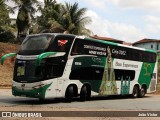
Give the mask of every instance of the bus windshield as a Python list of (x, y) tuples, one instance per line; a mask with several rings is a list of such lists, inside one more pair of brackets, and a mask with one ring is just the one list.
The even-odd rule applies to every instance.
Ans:
[(39, 55), (46, 52), (61, 52), (65, 53), (65, 54), (58, 56), (54, 56), (43, 59), (40, 65), (41, 66), (36, 66), (35, 58), (31, 60), (26, 58), (27, 59), (16, 59), (14, 71), (14, 81), (19, 82), (25, 82), (27, 83), (36, 82), (53, 78), (61, 77), (63, 74), (64, 70), (68, 57), (69, 51), (75, 37), (75, 36), (60, 35), (46, 34), (43, 34), (39, 35), (29, 36), (22, 44), (21, 48), (19, 52), (20, 55)]
[(21, 46), (21, 50), (23, 51), (24, 50), (43, 50), (47, 48), (49, 44), (51, 39), (52, 39), (52, 36), (50, 35), (38, 35), (34, 36), (30, 36), (25, 39)]

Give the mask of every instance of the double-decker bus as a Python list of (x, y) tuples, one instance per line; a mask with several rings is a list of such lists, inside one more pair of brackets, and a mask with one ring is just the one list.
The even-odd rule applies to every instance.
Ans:
[(157, 76), (157, 71), (156, 52), (151, 50), (129, 46), (91, 38), (81, 37), (73, 35), (52, 33), (44, 33), (42, 34), (28, 35), (25, 40), (24, 40), (18, 53), (11, 53), (4, 55), (1, 59), (1, 64), (3, 64), (6, 58), (12, 56), (16, 56), (15, 64), (14, 69), (14, 73), (12, 87), (12, 94), (15, 96), (23, 96), (35, 98), (39, 98), (41, 100), (48, 98), (64, 97), (71, 102), (73, 97), (77, 97), (79, 96), (82, 101), (84, 101), (92, 96), (119, 95), (130, 95), (134, 98), (139, 97), (144, 97), (146, 93), (156, 92)]

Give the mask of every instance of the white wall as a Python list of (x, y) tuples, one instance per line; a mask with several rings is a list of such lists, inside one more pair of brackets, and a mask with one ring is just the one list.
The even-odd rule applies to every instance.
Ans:
[[(144, 43), (133, 45), (134, 46), (148, 49), (157, 50), (157, 44), (158, 46), (158, 50), (160, 50), (160, 43), (158, 42), (147, 42), (149, 43)], [(151, 44), (152, 46), (154, 48), (151, 48)]]

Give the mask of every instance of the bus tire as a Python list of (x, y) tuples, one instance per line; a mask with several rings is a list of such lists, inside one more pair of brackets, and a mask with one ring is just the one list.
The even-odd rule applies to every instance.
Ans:
[(74, 95), (73, 92), (73, 86), (69, 86), (66, 91), (65, 97), (67, 102), (72, 102), (73, 96)]
[(131, 95), (132, 98), (137, 98), (139, 93), (139, 89), (137, 85), (135, 85), (133, 89), (133, 91)]
[(142, 86), (140, 90), (139, 91), (139, 96), (137, 96), (141, 98), (144, 97), (146, 93), (146, 89), (145, 86)]
[(87, 97), (87, 87), (85, 86), (83, 86), (80, 93), (80, 99), (81, 101), (85, 101)]

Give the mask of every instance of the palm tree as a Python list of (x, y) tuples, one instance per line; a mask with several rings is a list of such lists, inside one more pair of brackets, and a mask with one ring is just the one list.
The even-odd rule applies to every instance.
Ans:
[[(63, 25), (64, 28), (62, 29), (65, 29), (64, 33), (68, 33), (80, 35), (90, 35), (91, 33), (91, 31), (90, 30), (85, 28), (85, 25), (90, 23), (91, 21), (92, 20), (88, 17), (86, 16), (85, 18), (84, 15), (86, 14), (87, 8), (83, 8), (79, 9), (78, 7), (78, 3), (74, 3), (72, 6), (70, 3), (65, 3), (65, 5), (63, 7), (64, 12), (62, 16), (62, 20), (58, 22), (60, 23), (59, 24)], [(54, 25), (55, 24), (51, 25), (54, 26)]]
[(34, 17), (34, 15), (37, 9), (36, 10), (36, 6), (39, 6), (40, 4), (41, 3), (37, 0), (12, 0), (15, 2), (16, 6), (15, 5), (14, 9), (18, 9), (18, 13), (16, 22), (18, 31), (17, 38), (20, 37), (21, 33), (22, 34), (26, 35), (29, 34), (29, 28), (31, 27), (32, 21)]
[(13, 12), (10, 6), (9, 7), (6, 3), (7, 0), (0, 0), (0, 19), (1, 17), (0, 22), (0, 38), (1, 42), (12, 42), (10, 41), (15, 42), (13, 41), (15, 37), (14, 34), (14, 33), (16, 30), (14, 26), (10, 25), (10, 21), (11, 22), (9, 17), (9, 13), (13, 13)]
[(85, 14), (87, 10), (88, 9), (84, 8), (79, 9), (78, 7), (78, 3), (75, 3), (72, 5), (68, 3), (65, 3), (65, 5), (59, 4), (54, 0), (44, 0), (45, 6), (42, 10), (41, 8), (42, 13), (43, 14), (39, 17), (38, 22), (42, 28), (46, 27), (45, 28), (50, 30), (52, 32), (56, 32), (73, 34), (82, 35), (90, 35), (91, 33), (91, 31), (90, 30), (85, 28), (85, 25), (91, 22), (91, 19), (88, 17), (84, 17)]
[[(42, 15), (40, 17), (39, 16), (37, 20), (38, 22), (38, 27), (39, 31), (37, 32), (50, 31), (52, 30), (50, 29), (53, 21), (53, 20), (56, 21), (59, 16), (60, 11), (61, 13), (60, 8), (61, 10), (61, 4), (57, 3), (56, 0), (44, 0), (44, 7), (40, 7), (40, 10)], [(57, 28), (58, 30), (56, 31), (55, 28), (53, 32), (60, 32), (61, 31)]]
[(8, 25), (10, 22), (9, 14), (10, 12), (13, 13), (13, 12), (10, 6), (9, 6), (4, 2), (7, 0), (0, 0), (0, 19), (1, 17), (0, 22), (0, 26), (4, 25)]

